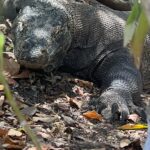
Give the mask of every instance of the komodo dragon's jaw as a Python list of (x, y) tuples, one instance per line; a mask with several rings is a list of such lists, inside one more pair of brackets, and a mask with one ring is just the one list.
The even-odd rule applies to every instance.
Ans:
[[(67, 16), (64, 11), (60, 10), (62, 9), (46, 6), (50, 8), (40, 7), (40, 8), (35, 6), (35, 7), (26, 6), (20, 13), (16, 19), (15, 20), (13, 26), (13, 34), (15, 38), (14, 42), (15, 48), (14, 52), (17, 59), (20, 63), (21, 64), (28, 67), (29, 68), (43, 69), (49, 65), (53, 64), (54, 68), (58, 68), (60, 66), (71, 43), (71, 34), (68, 27), (68, 20)], [(53, 70), (53, 68), (52, 68), (49, 70)]]

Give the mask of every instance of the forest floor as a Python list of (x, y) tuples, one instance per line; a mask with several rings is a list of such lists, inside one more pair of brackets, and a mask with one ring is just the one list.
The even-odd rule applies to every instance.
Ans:
[[(42, 146), (42, 150), (85, 150), (89, 149), (96, 150), (141, 150), (145, 141), (147, 134), (147, 129), (133, 130), (121, 130), (118, 128), (122, 126), (119, 122), (107, 122), (100, 114), (93, 118), (93, 116), (87, 117), (84, 113), (88, 111), (82, 109), (82, 104), (86, 103), (90, 100), (100, 97), (101, 90), (97, 86), (90, 82), (79, 79), (70, 75), (71, 74), (57, 72), (49, 74), (42, 72), (33, 71), (19, 68), (18, 74), (10, 77), (8, 81), (15, 100), (20, 108), (21, 112), (25, 115), (27, 122), (36, 134), (38, 139)], [(0, 150), (6, 149), (35, 150), (32, 142), (22, 128), (10, 105), (9, 105), (5, 95), (3, 86), (0, 83)], [(132, 113), (130, 123), (140, 122), (140, 119), (134, 114)], [(7, 36), (5, 50), (10, 51), (11, 38), (10, 40)], [(142, 94), (142, 98), (143, 102), (149, 101), (150, 98), (149, 94)], [(15, 66), (10, 66), (9, 70), (13, 71)], [(10, 60), (10, 55), (8, 62), (14, 64)], [(1, 25), (0, 27), (4, 27), (6, 25)]]

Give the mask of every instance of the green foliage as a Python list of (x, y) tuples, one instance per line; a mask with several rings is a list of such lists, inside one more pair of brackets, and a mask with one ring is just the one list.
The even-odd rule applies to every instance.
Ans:
[(124, 37), (124, 46), (127, 46), (131, 41), (134, 35), (137, 25), (138, 20), (141, 12), (141, 5), (137, 2), (136, 2), (133, 7), (131, 12), (127, 20), (125, 28)]
[(2, 73), (3, 63), (3, 55), (2, 57), (4, 42), (5, 44), (5, 38), (3, 34), (1, 32), (0, 35), (0, 73)]
[(148, 21), (146, 16), (144, 10), (142, 10), (140, 15), (139, 17), (139, 21), (133, 37), (131, 44), (131, 52), (133, 53), (135, 61), (136, 66), (139, 68), (140, 66), (140, 62), (142, 54), (144, 43), (144, 41), (149, 29)]
[(148, 21), (143, 8), (141, 4), (138, 0), (136, 0), (136, 1), (132, 9), (132, 11), (128, 18), (125, 29), (124, 36), (124, 46), (129, 46), (132, 54), (133, 54), (135, 61), (135, 63), (138, 69), (140, 66), (140, 62), (142, 54), (144, 44), (144, 40), (149, 29)]
[(0, 34), (0, 53), (2, 53), (3, 47), (5, 42), (5, 38), (3, 34), (1, 32)]

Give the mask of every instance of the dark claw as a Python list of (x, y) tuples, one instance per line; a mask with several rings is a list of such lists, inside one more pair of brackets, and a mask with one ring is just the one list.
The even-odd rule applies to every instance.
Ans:
[(126, 111), (123, 111), (120, 116), (120, 122), (121, 124), (125, 124), (128, 118), (128, 114), (129, 115)]
[(111, 121), (114, 121), (119, 120), (120, 116), (119, 108), (117, 104), (115, 102), (112, 106), (112, 114)]
[(143, 109), (143, 108), (138, 107), (135, 109), (135, 113), (139, 115), (141, 117), (141, 121), (146, 123), (147, 119), (146, 113)]

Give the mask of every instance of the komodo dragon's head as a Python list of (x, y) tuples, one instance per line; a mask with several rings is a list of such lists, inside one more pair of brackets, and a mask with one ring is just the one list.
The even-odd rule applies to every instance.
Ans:
[(38, 5), (38, 7), (33, 7), (27, 6), (22, 10), (21, 11), (16, 19), (15, 19), (12, 31), (14, 38), (14, 52), (16, 57), (20, 64), (21, 64), (29, 68), (43, 69), (44, 68), (49, 69), (49, 71), (59, 67), (60, 66), (65, 55), (71, 43), (71, 35), (68, 23), (68, 18), (64, 10), (59, 8), (60, 7), (54, 7)]

